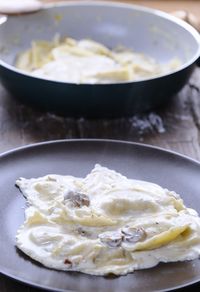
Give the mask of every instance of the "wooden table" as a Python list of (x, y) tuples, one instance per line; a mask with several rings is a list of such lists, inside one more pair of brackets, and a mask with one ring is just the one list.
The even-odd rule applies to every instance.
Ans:
[[(131, 141), (160, 146), (166, 149), (170, 149), (186, 155), (195, 159), (200, 160), (200, 69), (197, 68), (190, 80), (167, 108), (155, 111), (145, 115), (141, 115), (129, 118), (110, 120), (97, 120), (77, 119), (60, 117), (49, 113), (43, 113), (32, 109), (18, 103), (0, 86), (0, 153), (13, 148), (31, 143), (57, 139), (84, 138), (100, 138), (117, 139)], [(17, 283), (2, 275), (0, 277), (0, 292), (15, 292), (42, 291)], [(166, 3), (174, 1), (165, 1), (165, 3), (161, 1), (141, 1), (144, 4), (155, 6), (156, 2), (159, 8), (162, 8), (162, 3), (164, 4), (163, 9), (174, 10), (174, 5), (183, 5), (186, 1), (175, 1), (169, 8)], [(196, 1), (187, 1), (191, 2), (191, 8), (195, 4), (199, 10), (200, 2)]]

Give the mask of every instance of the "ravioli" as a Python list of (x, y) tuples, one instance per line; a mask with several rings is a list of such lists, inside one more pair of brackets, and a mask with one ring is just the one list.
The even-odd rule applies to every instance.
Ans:
[(124, 275), (135, 270), (154, 267), (160, 262), (173, 262), (197, 259), (200, 254), (200, 219), (196, 211), (185, 206), (183, 201), (179, 195), (158, 185), (148, 182), (130, 179), (112, 170), (97, 164), (91, 172), (83, 179), (68, 175), (64, 176), (53, 174), (42, 177), (29, 179), (21, 178), (17, 180), (16, 184), (20, 189), (27, 201), (28, 206), (25, 211), (25, 222), (19, 229), (16, 236), (16, 244), (18, 248), (33, 259), (50, 268), (67, 271), (77, 271), (93, 275), (105, 275), (109, 274)]
[(16, 67), (29, 73), (34, 76), (40, 77), (46, 79), (80, 84), (89, 83), (89, 84), (125, 82), (144, 79), (168, 73), (177, 69), (181, 64), (180, 60), (176, 57), (163, 64), (158, 63), (155, 59), (140, 52), (135, 52), (129, 49), (121, 47), (112, 50), (100, 43), (93, 40), (87, 39), (76, 40), (68, 37), (62, 39), (58, 36), (56, 36), (53, 41), (32, 41), (31, 48), (19, 54), (16, 61)]

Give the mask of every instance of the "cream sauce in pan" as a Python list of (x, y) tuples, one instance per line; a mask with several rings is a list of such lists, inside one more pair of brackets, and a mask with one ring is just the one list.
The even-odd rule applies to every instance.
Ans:
[(20, 54), (17, 59), (16, 67), (30, 73), (30, 74), (34, 76), (52, 80), (74, 83), (87, 83), (91, 84), (102, 83), (108, 83), (125, 82), (150, 78), (171, 72), (179, 67), (181, 63), (179, 59), (175, 58), (164, 64), (160, 64), (154, 59), (142, 53), (135, 52), (122, 47), (111, 50), (102, 44), (92, 40), (84, 39), (77, 41), (71, 38), (65, 38), (61, 40), (57, 35), (52, 42), (42, 41), (33, 41), (30, 49)]

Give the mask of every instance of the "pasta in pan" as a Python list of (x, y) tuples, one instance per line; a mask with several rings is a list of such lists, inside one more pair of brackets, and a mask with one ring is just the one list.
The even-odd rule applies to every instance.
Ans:
[(179, 59), (175, 58), (165, 64), (161, 64), (149, 56), (120, 47), (111, 50), (102, 44), (92, 40), (87, 39), (77, 40), (70, 38), (65, 38), (61, 39), (57, 35), (52, 42), (44, 41), (33, 41), (31, 48), (19, 55), (16, 62), (16, 67), (29, 73), (34, 76), (52, 80), (74, 83), (87, 83), (91, 84), (102, 83), (107, 83), (126, 82), (144, 79), (164, 74), (177, 69), (181, 63)]

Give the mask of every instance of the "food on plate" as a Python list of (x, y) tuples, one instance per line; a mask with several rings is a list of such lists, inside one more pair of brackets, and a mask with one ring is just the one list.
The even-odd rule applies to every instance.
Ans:
[(57, 35), (52, 42), (44, 41), (33, 41), (30, 49), (20, 54), (17, 58), (16, 67), (29, 73), (34, 76), (47, 79), (58, 81), (81, 84), (87, 83), (91, 84), (102, 83), (111, 83), (135, 81), (161, 75), (175, 70), (182, 64), (178, 58), (174, 58), (170, 61), (164, 64), (159, 63), (153, 58), (139, 52), (135, 52), (122, 46), (112, 50), (102, 44), (90, 39), (85, 39), (77, 40), (70, 38), (61, 38)]
[(173, 262), (197, 259), (200, 254), (200, 218), (195, 210), (187, 208), (179, 195), (153, 183), (130, 179), (113, 170), (101, 166), (97, 164), (91, 172), (84, 178), (79, 178), (69, 175), (62, 175), (50, 174), (43, 177), (26, 179), (22, 177), (15, 182), (27, 200), (28, 206), (25, 211), (25, 222), (19, 229), (16, 236), (16, 244), (18, 248), (33, 259), (50, 268), (68, 271), (77, 271), (94, 275), (105, 275), (110, 274), (123, 275), (139, 269), (144, 269), (154, 267), (160, 262)]

